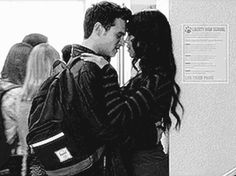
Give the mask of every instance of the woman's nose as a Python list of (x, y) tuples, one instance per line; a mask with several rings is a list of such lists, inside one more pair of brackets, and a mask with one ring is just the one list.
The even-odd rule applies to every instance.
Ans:
[(129, 37), (127, 36), (124, 42), (127, 43), (129, 42)]
[(125, 41), (124, 37), (122, 37), (119, 43), (120, 43), (121, 46), (124, 46), (125, 42)]

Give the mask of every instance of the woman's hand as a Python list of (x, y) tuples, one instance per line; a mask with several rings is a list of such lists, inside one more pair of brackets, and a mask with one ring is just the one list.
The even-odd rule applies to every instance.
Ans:
[(82, 55), (80, 56), (82, 60), (92, 62), (98, 65), (101, 69), (110, 62), (106, 61), (108, 60), (106, 60), (101, 56), (96, 55), (89, 53), (82, 53), (84, 54), (80, 54)]
[(163, 122), (159, 121), (155, 123), (156, 128), (157, 132), (157, 145), (161, 140), (162, 136), (165, 130), (163, 126), (162, 127), (162, 123)]

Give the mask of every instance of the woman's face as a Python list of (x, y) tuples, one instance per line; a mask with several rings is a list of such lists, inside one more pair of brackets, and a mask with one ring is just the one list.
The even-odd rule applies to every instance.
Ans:
[(127, 47), (130, 57), (133, 58), (135, 57), (135, 51), (134, 50), (132, 40), (133, 42), (134, 36), (129, 34), (128, 35), (125, 41), (127, 43)]

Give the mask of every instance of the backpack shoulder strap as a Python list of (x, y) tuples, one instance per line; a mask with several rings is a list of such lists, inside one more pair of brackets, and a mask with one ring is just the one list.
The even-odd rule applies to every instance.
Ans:
[(80, 56), (81, 55), (77, 56), (71, 59), (67, 65), (67, 66), (70, 70), (79, 60), (81, 60)]

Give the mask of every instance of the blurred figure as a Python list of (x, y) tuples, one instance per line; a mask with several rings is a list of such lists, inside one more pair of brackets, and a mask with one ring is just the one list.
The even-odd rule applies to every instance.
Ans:
[(39, 44), (42, 43), (47, 43), (48, 41), (48, 39), (45, 35), (37, 33), (32, 33), (27, 35), (23, 38), (22, 42), (26, 43), (32, 46), (33, 47), (34, 47)]
[(14, 86), (19, 85), (18, 88), (11, 89), (3, 95), (1, 107), (3, 121), (6, 138), (9, 145), (10, 145), (11, 155), (9, 159), (1, 169), (9, 169), (9, 174), (12, 176), (19, 176), (21, 172), (22, 155), (24, 155), (24, 151), (19, 140), (18, 121), (18, 117), (16, 113), (17, 99), (18, 95), (21, 94), (22, 89), (21, 87), (24, 81), (25, 77), (26, 68), (26, 64), (28, 60), (28, 57), (32, 49), (31, 45), (24, 43), (17, 43), (11, 47), (6, 58), (1, 74), (0, 84), (0, 88), (4, 90), (8, 89), (10, 87)]
[[(27, 156), (28, 147), (26, 141), (26, 137), (28, 133), (28, 116), (32, 103), (34, 97), (42, 83), (50, 76), (53, 74), (53, 65), (55, 62), (60, 60), (60, 56), (58, 52), (50, 45), (46, 43), (42, 43), (34, 47), (30, 54), (29, 59), (27, 64), (27, 68), (25, 81), (23, 85), (22, 92), (19, 96), (17, 107), (17, 113), (19, 125), (20, 134), (22, 145)], [(40, 163), (34, 155), (30, 153), (29, 156), (29, 165), (30, 175), (33, 176), (42, 175), (46, 175), (45, 171), (43, 170), (43, 166), (40, 165)]]
[(70, 60), (71, 56), (72, 51), (73, 53), (72, 49), (72, 45), (71, 44), (69, 45), (64, 46), (62, 50), (61, 49), (62, 54), (62, 58), (65, 62), (66, 63)]

